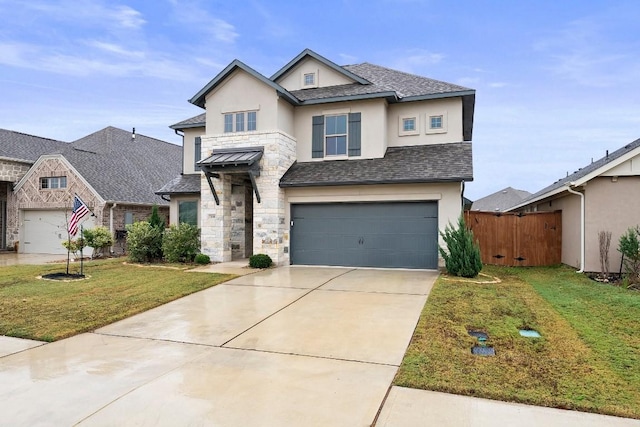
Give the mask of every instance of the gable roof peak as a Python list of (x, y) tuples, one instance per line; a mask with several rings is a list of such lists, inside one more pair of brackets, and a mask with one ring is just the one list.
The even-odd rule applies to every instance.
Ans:
[(293, 104), (297, 104), (298, 100), (284, 88), (244, 63), (237, 59), (235, 59), (190, 99), (189, 102), (202, 108), (205, 108), (205, 101), (206, 95), (214, 89), (231, 74), (237, 69), (240, 69), (244, 71), (272, 88), (291, 103)]
[(360, 84), (371, 84), (368, 80), (357, 74), (353, 73), (344, 67), (338, 65), (330, 60), (308, 48), (306, 48), (283, 67), (270, 77), (270, 80), (275, 81), (287, 73), (299, 63), (307, 57), (310, 57), (341, 74), (342, 74)]

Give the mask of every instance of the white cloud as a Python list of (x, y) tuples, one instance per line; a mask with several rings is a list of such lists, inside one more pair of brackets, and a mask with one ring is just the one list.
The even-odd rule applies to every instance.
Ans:
[(394, 61), (389, 65), (393, 68), (407, 72), (420, 74), (426, 67), (438, 64), (443, 61), (445, 55), (441, 53), (427, 51), (422, 49), (409, 49), (411, 50), (393, 53)]
[(505, 82), (492, 82), (488, 84), (489, 87), (494, 88), (501, 88), (505, 87), (510, 86), (510, 84)]
[[(207, 34), (216, 41), (228, 44), (233, 44), (239, 35), (233, 25), (221, 18), (214, 16), (203, 6), (196, 0), (184, 1), (170, 0), (170, 4), (174, 7), (173, 12), (173, 17), (180, 23), (190, 29), (202, 34)], [(200, 44), (203, 44), (201, 40)]]
[(120, 56), (132, 58), (144, 58), (145, 53), (141, 51), (136, 51), (128, 49), (124, 46), (113, 43), (104, 42), (96, 40), (89, 40), (84, 43), (88, 46), (95, 48), (103, 51), (109, 53), (114, 54)]

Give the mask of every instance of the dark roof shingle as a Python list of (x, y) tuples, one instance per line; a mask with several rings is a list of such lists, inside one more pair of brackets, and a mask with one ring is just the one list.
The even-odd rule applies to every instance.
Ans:
[(34, 163), (41, 155), (46, 154), (63, 149), (69, 145), (68, 143), (47, 138), (40, 137), (4, 129), (0, 129), (0, 157), (23, 161), (26, 163)]
[(449, 143), (447, 144), (425, 145), (398, 147), (390, 147), (383, 158), (354, 160), (342, 160), (294, 163), (280, 180), (280, 187), (295, 187), (369, 184), (455, 182), (473, 180), (471, 143)]
[(163, 186), (160, 190), (156, 191), (156, 194), (161, 195), (184, 194), (200, 194), (201, 176), (200, 174), (180, 174)]

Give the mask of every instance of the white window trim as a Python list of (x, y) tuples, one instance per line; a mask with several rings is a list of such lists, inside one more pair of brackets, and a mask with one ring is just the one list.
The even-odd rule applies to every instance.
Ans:
[[(329, 114), (324, 116), (325, 118), (323, 141), (324, 147), (324, 158), (328, 158), (334, 160), (340, 159), (344, 159), (348, 158), (349, 144), (349, 113), (339, 113), (335, 114)], [(346, 132), (343, 134), (331, 134), (331, 136), (345, 136), (345, 154), (327, 154), (327, 141), (326, 122), (327, 118), (332, 116), (346, 116)]]
[[(435, 114), (426, 113), (425, 128), (425, 134), (438, 134), (447, 133), (448, 124), (447, 115), (447, 111), (443, 111)], [(430, 128), (431, 122), (431, 117), (442, 116), (442, 128)]]
[[(398, 125), (398, 135), (403, 136), (418, 135), (420, 132), (420, 124), (419, 115), (405, 115), (399, 116)], [(404, 121), (407, 119), (415, 119), (415, 126), (414, 130), (408, 131), (404, 131)]]
[[(308, 70), (301, 72), (301, 88), (305, 89), (308, 88), (315, 88), (319, 87), (319, 69), (315, 69), (313, 70)], [(314, 83), (310, 85), (306, 84), (305, 77), (305, 76), (313, 73), (314, 77)]]
[[(59, 175), (61, 176), (40, 177), (39, 182), (39, 189), (47, 191), (50, 190), (64, 190), (68, 187), (67, 176), (65, 175)], [(53, 179), (57, 179), (57, 186), (55, 187), (51, 186)], [(60, 185), (60, 182), (63, 177), (65, 181), (65, 185), (63, 186)], [(45, 189), (42, 184), (46, 179), (47, 185)]]

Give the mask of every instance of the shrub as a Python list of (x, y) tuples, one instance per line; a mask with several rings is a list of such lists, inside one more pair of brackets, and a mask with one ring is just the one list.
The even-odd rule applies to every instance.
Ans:
[(627, 283), (632, 286), (640, 282), (640, 241), (639, 237), (640, 233), (640, 228), (637, 226), (628, 229), (625, 234), (620, 237), (618, 250), (622, 253), (624, 262), (625, 272)]
[(162, 258), (162, 228), (152, 226), (149, 222), (144, 221), (140, 221), (133, 224), (127, 225), (127, 243), (129, 258), (135, 262), (150, 262)]
[(271, 266), (273, 262), (271, 258), (268, 255), (264, 254), (255, 254), (250, 257), (249, 262), (249, 266), (253, 268), (267, 268)]
[(212, 261), (210, 261), (210, 257), (208, 255), (201, 253), (197, 253), (193, 261), (197, 264), (208, 264)]
[(83, 238), (77, 238), (79, 239), (71, 240), (66, 240), (61, 242), (63, 246), (64, 247), (70, 252), (73, 254), (74, 258), (77, 258), (78, 254), (79, 250), (80, 251), (86, 246)]
[(113, 237), (110, 231), (106, 227), (102, 226), (99, 226), (92, 229), (83, 229), (83, 236), (86, 242), (86, 246), (93, 248), (92, 258), (104, 254), (104, 251), (113, 244)]
[(160, 216), (158, 210), (158, 208), (155, 204), (152, 208), (152, 212), (148, 220), (149, 223), (154, 227), (159, 228), (163, 231), (166, 227), (165, 222)]
[(181, 223), (178, 225), (173, 225), (169, 228), (165, 230), (162, 240), (162, 249), (164, 257), (168, 262), (189, 262), (193, 261), (200, 248), (200, 232), (197, 227), (186, 223)]
[(474, 239), (472, 231), (466, 227), (463, 216), (459, 217), (457, 228), (454, 228), (450, 223), (445, 229), (444, 233), (440, 233), (447, 246), (446, 252), (441, 246), (439, 250), (445, 262), (445, 266), (449, 274), (470, 278), (476, 276), (482, 270), (482, 265), (479, 245)]

